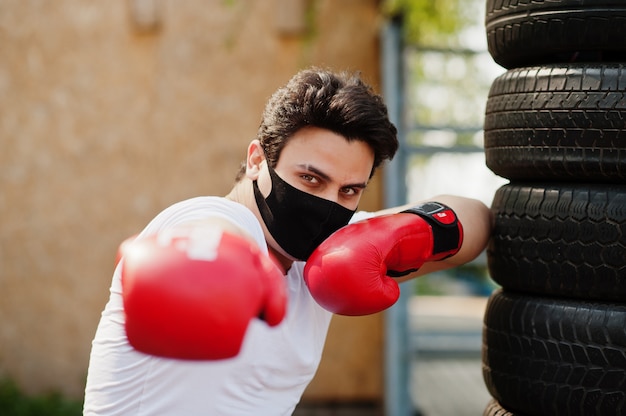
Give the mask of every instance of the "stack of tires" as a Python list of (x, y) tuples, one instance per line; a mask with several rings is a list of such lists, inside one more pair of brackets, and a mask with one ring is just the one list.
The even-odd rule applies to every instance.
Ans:
[(486, 0), (486, 31), (490, 56), (508, 71), (493, 81), (488, 98), (484, 123), (486, 165), (496, 174), (510, 180), (495, 193), (492, 206), (496, 226), (487, 250), (489, 275), (502, 287), (490, 296), (484, 319), (483, 346), (483, 376), (492, 398), (483, 416), (526, 415), (626, 415), (626, 0)]

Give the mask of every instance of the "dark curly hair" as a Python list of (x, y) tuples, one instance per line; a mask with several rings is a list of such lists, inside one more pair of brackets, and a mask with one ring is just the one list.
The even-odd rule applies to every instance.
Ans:
[[(383, 161), (392, 159), (398, 148), (397, 129), (389, 120), (386, 106), (381, 97), (373, 92), (372, 88), (363, 82), (358, 74), (350, 74), (346, 72), (337, 73), (317, 68), (310, 68), (299, 72), (283, 87), (277, 90), (267, 102), (257, 134), (257, 138), (262, 145), (269, 165), (275, 167), (282, 150), (292, 135), (303, 127), (312, 126), (327, 129), (344, 137), (349, 141), (356, 140), (367, 143), (374, 151), (374, 162), (370, 178)], [(245, 175), (245, 163), (237, 175), (237, 182)]]

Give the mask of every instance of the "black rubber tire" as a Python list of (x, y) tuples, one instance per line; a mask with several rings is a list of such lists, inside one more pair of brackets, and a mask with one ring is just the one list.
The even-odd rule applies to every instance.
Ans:
[(483, 338), (483, 374), (486, 385), (491, 395), (509, 411), (532, 415), (591, 415), (606, 416), (626, 414), (626, 304), (597, 303), (520, 295), (498, 290), (490, 297), (485, 314)]
[(511, 412), (503, 407), (494, 399), (489, 402), (482, 416), (525, 416), (519, 413), (515, 413)]
[(487, 0), (485, 22), (488, 50), (495, 61), (505, 68), (511, 68), (561, 62), (602, 62), (626, 60), (626, 3), (622, 0)]
[(585, 299), (622, 301), (626, 299), (626, 186), (611, 185), (543, 184), (526, 184), (510, 183), (499, 188), (495, 193), (491, 208), (495, 218), (495, 225), (486, 251), (488, 268), (491, 278), (504, 288), (522, 292)]
[(497, 175), (513, 180), (559, 180), (585, 182), (613, 182), (626, 182), (626, 68), (626, 63), (604, 64), (565, 64), (515, 69), (508, 71), (495, 79), (491, 86), (486, 106), (484, 125), (484, 140), (486, 164)]

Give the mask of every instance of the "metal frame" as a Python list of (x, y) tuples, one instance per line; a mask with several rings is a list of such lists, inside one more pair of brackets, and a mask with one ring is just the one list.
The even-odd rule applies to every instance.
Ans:
[[(406, 125), (405, 118), (407, 103), (405, 94), (407, 74), (405, 56), (408, 46), (402, 42), (402, 22), (399, 17), (386, 22), (381, 31), (381, 64), (383, 93), (391, 120), (397, 127), (400, 146), (395, 158), (384, 167), (384, 201), (385, 207), (397, 206), (407, 203), (407, 185), (405, 180), (410, 157), (414, 154), (423, 154), (430, 155), (441, 152), (458, 153), (467, 153), (484, 152), (484, 148), (477, 146), (455, 146), (449, 147), (417, 146), (407, 143), (407, 133), (418, 130), (433, 130), (444, 129), (463, 133), (480, 131), (483, 127), (457, 128), (450, 126), (438, 126)], [(419, 402), (416, 392), (411, 390), (411, 364), (416, 358), (416, 353), (408, 320), (408, 301), (414, 292), (414, 285), (407, 281), (401, 285), (401, 294), (397, 303), (385, 312), (384, 367), (384, 401), (385, 416), (412, 416), (420, 414), (416, 406)], [(461, 54), (475, 54), (477, 51), (461, 50), (441, 51)], [(419, 49), (429, 51), (434, 49)]]
[[(394, 20), (387, 21), (382, 31), (382, 53), (381, 57), (383, 94), (387, 105), (390, 119), (397, 126), (400, 143), (399, 149), (393, 160), (385, 166), (384, 175), (384, 202), (386, 207), (395, 206), (406, 203), (407, 192), (404, 177), (406, 170), (407, 153), (404, 126), (402, 122), (405, 103), (403, 44), (401, 30), (401, 20)], [(411, 359), (411, 354), (408, 323), (406, 286), (402, 285), (400, 298), (396, 304), (385, 312), (384, 362), (385, 374), (384, 384), (385, 388), (385, 416), (405, 416), (414, 414), (410, 388), (410, 373), (407, 364)]]

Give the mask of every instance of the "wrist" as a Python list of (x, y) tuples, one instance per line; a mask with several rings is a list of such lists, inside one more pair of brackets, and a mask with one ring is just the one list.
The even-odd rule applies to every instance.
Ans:
[(433, 241), (432, 260), (439, 261), (456, 254), (462, 245), (463, 237), (463, 228), (454, 210), (448, 206), (439, 202), (429, 201), (412, 207), (400, 212), (403, 213), (410, 213), (418, 216), (428, 223), (431, 228), (433, 236)]

